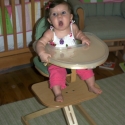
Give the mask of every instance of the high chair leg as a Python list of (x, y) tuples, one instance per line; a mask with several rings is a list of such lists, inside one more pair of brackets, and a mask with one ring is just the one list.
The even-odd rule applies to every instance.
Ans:
[(57, 110), (61, 108), (56, 108), (58, 107), (54, 108), (46, 108), (35, 112), (22, 117), (21, 119), (24, 125), (30, 125), (28, 121), (35, 118), (46, 114)]
[(65, 115), (68, 125), (78, 125), (78, 123), (73, 109), (72, 105), (68, 105), (70, 106), (65, 106), (63, 109)]

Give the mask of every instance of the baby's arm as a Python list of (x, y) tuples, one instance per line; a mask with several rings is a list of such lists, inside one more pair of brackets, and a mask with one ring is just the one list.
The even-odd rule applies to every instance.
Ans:
[(47, 62), (47, 64), (49, 60), (48, 59), (50, 56), (51, 58), (51, 55), (45, 52), (45, 48), (46, 44), (52, 40), (53, 36), (52, 31), (51, 30), (47, 30), (44, 34), (38, 41), (36, 45), (36, 51), (40, 58), (42, 62)]
[(75, 24), (73, 24), (73, 31), (75, 39), (77, 39), (82, 41), (82, 44), (86, 43), (88, 46), (90, 43), (90, 41), (88, 37), (80, 30), (79, 29), (77, 25)]

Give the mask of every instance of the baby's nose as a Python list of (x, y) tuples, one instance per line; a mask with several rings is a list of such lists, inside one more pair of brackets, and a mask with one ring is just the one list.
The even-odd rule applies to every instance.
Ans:
[(58, 17), (62, 17), (62, 14), (60, 13), (59, 12)]

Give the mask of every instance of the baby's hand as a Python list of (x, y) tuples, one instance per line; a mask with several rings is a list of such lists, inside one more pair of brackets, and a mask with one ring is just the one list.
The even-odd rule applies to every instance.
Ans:
[(87, 43), (85, 44), (90, 45), (90, 39), (88, 37), (84, 37), (82, 41), (82, 45), (83, 44)]
[(44, 62), (49, 63), (49, 59), (51, 56), (51, 55), (45, 52), (43, 52), (39, 55), (42, 62)]

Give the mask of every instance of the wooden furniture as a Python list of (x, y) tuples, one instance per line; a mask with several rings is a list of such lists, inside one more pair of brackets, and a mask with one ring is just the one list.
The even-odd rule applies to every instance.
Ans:
[(73, 109), (72, 105), (75, 105), (76, 107), (87, 121), (92, 125), (96, 125), (96, 124), (92, 119), (82, 107), (80, 103), (84, 101), (86, 101), (94, 98), (98, 95), (92, 93), (88, 91), (88, 89), (86, 85), (83, 81), (78, 78), (77, 79), (76, 81), (69, 84), (68, 84), (67, 88), (62, 91), (63, 96), (64, 98), (64, 102), (61, 103), (57, 102), (54, 101), (54, 97), (53, 93), (49, 87), (48, 86), (48, 81), (43, 82), (34, 84), (32, 87), (32, 89), (36, 96), (40, 101), (40, 102), (46, 106), (48, 107), (46, 108), (41, 110), (25, 116), (21, 118), (24, 125), (29, 125), (28, 121), (36, 117), (41, 116), (54, 111), (62, 108), (64, 112), (65, 116), (67, 120), (68, 125), (78, 125), (78, 123)]
[[(34, 93), (41, 103), (46, 106), (46, 108), (41, 110), (22, 117), (22, 121), (24, 125), (29, 125), (28, 121), (37, 117), (54, 111), (59, 109), (63, 109), (67, 122), (68, 125), (78, 125), (78, 124), (72, 105), (75, 105), (79, 111), (86, 119), (91, 125), (96, 125), (96, 124), (83, 108), (80, 103), (87, 100), (95, 98), (97, 95), (91, 92), (89, 92), (87, 87), (83, 80), (76, 76), (76, 70), (74, 69), (89, 68), (95, 67), (101, 64), (102, 63), (107, 59), (108, 55), (108, 48), (106, 44), (95, 36), (90, 33), (85, 34), (90, 38), (91, 42), (91, 46), (83, 45), (78, 45), (67, 48), (56, 48), (52, 46), (48, 45), (46, 47), (46, 52), (50, 53), (51, 54), (50, 63), (66, 68), (70, 68), (72, 69), (71, 78), (71, 83), (68, 82), (67, 85), (66, 89), (62, 90), (62, 94), (64, 98), (64, 102), (60, 103), (61, 102), (55, 102), (54, 99), (54, 95), (52, 91), (49, 87), (48, 81), (37, 83), (32, 86), (32, 89)], [(45, 74), (39, 69), (37, 70), (43, 75)], [(95, 59), (91, 60), (92, 54), (93, 53)], [(100, 51), (100, 47), (101, 49), (100, 53), (97, 54), (96, 51)], [(86, 53), (86, 58), (81, 58), (85, 56)], [(62, 53), (64, 58), (61, 57)], [(71, 53), (76, 52), (73, 54)], [(96, 54), (95, 56), (94, 51)], [(67, 55), (68, 52), (68, 57)]]
[[(77, 78), (76, 79), (76, 74), (75, 70), (72, 70), (70, 81), (72, 83), (67, 83), (67, 87), (62, 92), (64, 98), (64, 102), (60, 103), (61, 102), (55, 102), (54, 99), (54, 95), (52, 91), (49, 87), (49, 85), (48, 81), (37, 83), (32, 86), (32, 90), (41, 103), (46, 106), (46, 108), (27, 115), (21, 118), (24, 125), (29, 125), (29, 123), (28, 121), (35, 118), (49, 113), (60, 109), (63, 109), (64, 115), (66, 119), (68, 125), (78, 125), (77, 119), (74, 112), (72, 105), (76, 105), (75, 106), (77, 109), (83, 116), (88, 122), (91, 125), (96, 125), (96, 124), (93, 120), (87, 113), (80, 103), (84, 101), (86, 101), (94, 98), (98, 96), (97, 95), (91, 92), (89, 92), (87, 87), (86, 83), (77, 76)], [(38, 69), (39, 72), (43, 75), (42, 71), (41, 71)], [(99, 89), (99, 87), (96, 83), (96, 87), (98, 87)], [(44, 75), (47, 76), (49, 75)]]
[[(26, 3), (25, 4), (24, 0), (8, 0), (9, 6), (10, 9), (11, 7), (12, 14), (12, 18), (13, 32), (11, 35), (13, 35), (14, 48), (11, 50), (8, 49), (8, 42), (10, 42), (10, 39), (7, 39), (8, 35), (7, 30), (6, 17), (5, 12), (5, 8), (6, 6), (4, 2), (6, 1), (4, 0), (0, 0), (1, 15), (2, 19), (1, 18), (2, 23), (1, 23), (3, 27), (3, 31), (4, 47), (4, 51), (0, 52), (0, 70), (6, 69), (9, 68), (16, 66), (17, 66), (30, 63), (32, 62), (32, 58), (36, 55), (31, 46), (27, 46), (26, 25), (26, 11), (27, 11), (25, 7)], [(17, 34), (18, 36), (17, 30), (18, 28), (16, 24), (17, 18), (16, 19), (17, 10), (15, 9), (16, 3), (14, 2), (19, 1), (19, 5), (21, 6), (21, 11), (22, 15), (20, 15), (22, 19), (22, 33), (23, 41), (22, 39), (23, 46), (22, 48), (18, 48), (17, 45), (18, 44), (17, 37), (18, 39)], [(35, 15), (36, 15), (35, 12), (35, 2), (37, 1), (33, 0), (29, 0), (29, 1), (31, 5), (31, 11), (30, 9), (31, 14), (31, 18), (32, 22), (31, 23), (32, 27), (31, 29), (33, 34), (34, 34), (35, 22), (36, 24)], [(43, 0), (41, 0), (39, 1), (40, 5), (40, 8), (44, 8), (43, 7)], [(34, 36), (32, 34), (31, 38), (32, 36), (31, 44), (34, 40)], [(38, 13), (42, 13), (41, 14), (40, 18), (41, 17), (43, 16), (43, 12), (39, 9), (40, 12)]]

